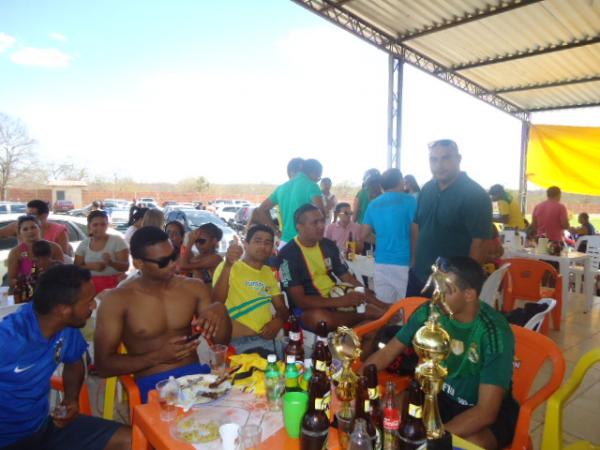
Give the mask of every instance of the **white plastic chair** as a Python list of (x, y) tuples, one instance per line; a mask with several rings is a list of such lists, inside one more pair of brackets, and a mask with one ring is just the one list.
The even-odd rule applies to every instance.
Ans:
[(543, 298), (536, 303), (539, 304), (544, 304), (549, 306), (545, 310), (538, 313), (533, 316), (529, 320), (523, 327), (533, 331), (540, 332), (543, 322), (548, 314), (554, 309), (557, 303), (555, 299), (547, 298)]
[[(591, 272), (596, 275), (600, 274), (600, 235), (590, 235), (586, 236), (583, 236), (578, 239), (575, 245), (576, 251), (583, 242), (587, 242), (586, 254), (590, 256)], [(584, 267), (580, 265), (575, 265), (570, 267), (569, 272), (573, 274), (575, 278), (575, 293), (581, 293), (582, 282), (584, 274)]]
[(510, 266), (510, 263), (506, 263), (491, 274), (486, 280), (482, 288), (480, 295), (480, 299), (495, 309), (498, 303), (498, 310), (502, 310), (502, 301), (498, 302), (498, 292), (500, 286), (504, 277)]

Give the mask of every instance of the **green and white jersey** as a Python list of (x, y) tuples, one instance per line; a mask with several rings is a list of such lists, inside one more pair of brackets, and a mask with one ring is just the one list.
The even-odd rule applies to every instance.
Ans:
[[(515, 339), (509, 324), (504, 316), (485, 303), (480, 302), (480, 310), (476, 318), (471, 323), (462, 323), (441, 314), (440, 324), (447, 331), (451, 338), (450, 353), (445, 363), (448, 370), (448, 376), (444, 384), (443, 390), (455, 401), (461, 405), (472, 406), (477, 404), (480, 384), (487, 384), (496, 385), (505, 388), (507, 395), (511, 395), (513, 365), (515, 350)], [(396, 338), (406, 346), (411, 346), (414, 335), (429, 317), (430, 307), (428, 303), (419, 308), (411, 317), (408, 323), (397, 333)]]

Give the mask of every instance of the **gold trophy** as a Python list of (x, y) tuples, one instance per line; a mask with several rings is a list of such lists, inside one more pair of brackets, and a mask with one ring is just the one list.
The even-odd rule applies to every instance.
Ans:
[(359, 338), (353, 330), (345, 326), (337, 328), (336, 332), (333, 339), (333, 347), (338, 357), (342, 362), (342, 369), (338, 376), (334, 376), (334, 382), (337, 382), (335, 389), (338, 399), (342, 402), (341, 411), (341, 416), (347, 419), (351, 418), (353, 414), (352, 409), (352, 401), (355, 397), (358, 377), (351, 368), (352, 364), (359, 358), (362, 351)]
[(434, 290), (430, 304), (430, 316), (423, 326), (418, 330), (413, 339), (413, 346), (419, 357), (419, 363), (415, 370), (415, 376), (420, 385), (425, 397), (423, 409), (423, 420), (427, 435), (427, 449), (452, 449), (452, 437), (444, 428), (438, 407), (437, 396), (441, 390), (448, 373), (443, 363), (449, 354), (450, 348), (450, 336), (439, 324), (440, 315), (438, 308), (452, 317), (452, 312), (448, 306), (445, 299), (449, 287), (454, 285), (442, 267), (442, 260), (438, 258), (432, 268), (432, 273), (423, 291), (424, 292), (433, 284)]

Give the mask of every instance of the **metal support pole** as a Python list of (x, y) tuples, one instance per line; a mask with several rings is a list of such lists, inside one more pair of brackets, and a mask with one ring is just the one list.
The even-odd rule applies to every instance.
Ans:
[(527, 201), (527, 152), (530, 127), (530, 117), (528, 114), (527, 120), (522, 121), (521, 140), (520, 165), (519, 194), (520, 205), (522, 213), (525, 214)]
[(400, 162), (401, 152), (402, 124), (402, 109), (403, 75), (404, 60), (389, 54), (388, 75), (388, 144), (387, 167), (390, 168), (395, 167), (400, 169), (401, 161)]

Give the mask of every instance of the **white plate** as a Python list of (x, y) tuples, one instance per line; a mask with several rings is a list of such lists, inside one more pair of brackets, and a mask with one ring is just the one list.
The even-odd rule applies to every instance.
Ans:
[(222, 383), (216, 388), (207, 387), (218, 378), (215, 374), (199, 374), (197, 375), (189, 375), (178, 378), (177, 380), (181, 388), (181, 392), (179, 406), (186, 410), (192, 406), (198, 404), (203, 404), (211, 402), (221, 398), (228, 393), (232, 386), (231, 381), (227, 380)]

